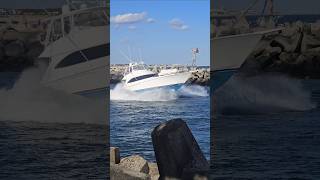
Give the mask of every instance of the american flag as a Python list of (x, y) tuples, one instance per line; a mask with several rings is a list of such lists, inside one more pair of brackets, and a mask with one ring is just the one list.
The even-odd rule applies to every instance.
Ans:
[(194, 53), (199, 53), (199, 49), (197, 48), (193, 48), (192, 51)]

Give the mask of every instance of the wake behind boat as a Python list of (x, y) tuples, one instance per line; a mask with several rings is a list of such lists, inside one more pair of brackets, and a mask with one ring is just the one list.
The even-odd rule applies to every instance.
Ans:
[(191, 72), (177, 69), (178, 68), (170, 69), (166, 69), (162, 70), (158, 73), (156, 73), (147, 69), (146, 65), (142, 63), (130, 63), (124, 74), (122, 81), (124, 81), (124, 87), (129, 90), (133, 91), (152, 90), (150, 89), (161, 88), (167, 88), (171, 90), (177, 90), (181, 88), (188, 80), (191, 76)]

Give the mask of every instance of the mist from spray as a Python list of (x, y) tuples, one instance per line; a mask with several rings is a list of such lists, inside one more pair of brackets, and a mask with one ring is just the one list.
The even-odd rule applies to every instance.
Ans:
[(209, 96), (207, 89), (204, 87), (199, 86), (195, 85), (188, 86), (184, 86), (180, 89), (176, 91), (170, 89), (164, 88), (157, 88), (149, 90), (143, 91), (138, 91), (138, 92), (127, 90), (122, 83), (118, 83), (114, 88), (110, 90), (110, 97), (111, 101), (171, 101), (176, 100), (181, 97), (204, 97)]
[(42, 86), (40, 82), (41, 72), (37, 69), (30, 69), (23, 71), (20, 77), (11, 89), (0, 89), (0, 120), (25, 121), (34, 121), (48, 123), (86, 123), (101, 124), (105, 123), (106, 118), (105, 117), (106, 107), (105, 98), (97, 99), (89, 99), (81, 96), (65, 93), (65, 92)]
[(307, 111), (316, 107), (316, 104), (311, 101), (311, 92), (304, 88), (302, 83), (300, 80), (294, 79), (282, 75), (266, 74), (268, 75), (263, 75), (251, 77), (247, 77), (234, 75), (229, 81), (217, 90), (214, 94), (214, 110), (221, 114), (261, 114), (276, 113), (288, 111)]

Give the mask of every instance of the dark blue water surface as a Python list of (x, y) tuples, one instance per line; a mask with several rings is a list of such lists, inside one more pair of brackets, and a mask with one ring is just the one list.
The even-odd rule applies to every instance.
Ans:
[(120, 147), (121, 155), (122, 157), (135, 154), (138, 154), (151, 161), (155, 161), (155, 159), (151, 137), (151, 133), (154, 128), (161, 123), (176, 118), (181, 118), (186, 121), (188, 125), (208, 160), (209, 160), (210, 150), (210, 101), (208, 96), (206, 97), (180, 97), (174, 100), (161, 102), (157, 101), (143, 102), (145, 101), (111, 101), (110, 112), (110, 120), (111, 124), (110, 131), (110, 140), (111, 146), (115, 146)]
[(101, 125), (77, 124), (60, 124), (32, 122), (14, 122), (0, 120), (0, 169), (1, 167), (0, 179), (89, 179), (105, 179), (107, 176), (107, 157), (106, 130), (107, 128)]
[[(212, 177), (216, 179), (288, 179), (292, 178), (299, 179), (320, 179), (320, 108), (318, 108), (303, 112), (282, 112), (270, 114), (248, 115), (219, 115), (214, 119), (213, 134), (214, 144), (212, 153)], [(305, 88), (312, 91), (312, 101), (318, 104), (320, 101), (320, 80), (309, 80), (304, 82)]]
[[(108, 161), (107, 156), (108, 150), (107, 137), (108, 129), (105, 124), (69, 123), (66, 118), (66, 123), (48, 123), (45, 114), (42, 121), (35, 121), (22, 119), (4, 119), (5, 114), (1, 114), (0, 121), (0, 179), (92, 179), (106, 179), (108, 172)], [(2, 90), (10, 88), (18, 78), (21, 73), (0, 73), (0, 91), (1, 95), (5, 94)], [(46, 108), (46, 102), (41, 102), (37, 108)], [(31, 111), (30, 118), (34, 113), (34, 117), (38, 117), (36, 111)], [(8, 112), (19, 114), (20, 109)], [(53, 114), (48, 112), (48, 119), (52, 118)], [(19, 105), (19, 101), (14, 104)], [(18, 99), (12, 98), (13, 101)], [(7, 102), (8, 104), (15, 102)]]

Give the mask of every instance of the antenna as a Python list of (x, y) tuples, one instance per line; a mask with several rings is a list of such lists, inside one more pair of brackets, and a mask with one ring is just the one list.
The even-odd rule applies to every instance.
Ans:
[(130, 61), (131, 61), (132, 57), (131, 50), (130, 46), (128, 44), (128, 49)]
[(120, 52), (131, 64), (131, 60), (130, 57), (127, 56), (124, 52), (120, 50)]
[(143, 61), (141, 52), (141, 48), (139, 48), (139, 60), (142, 62)]

